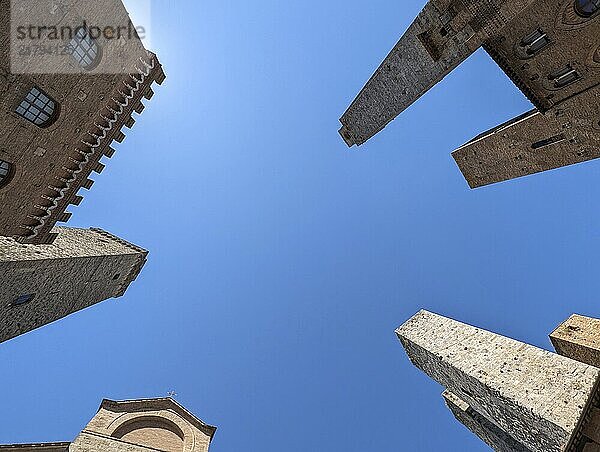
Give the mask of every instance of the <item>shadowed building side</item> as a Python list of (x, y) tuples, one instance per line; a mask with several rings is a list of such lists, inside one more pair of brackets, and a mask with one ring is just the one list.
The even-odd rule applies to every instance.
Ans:
[(493, 449), (498, 452), (531, 452), (531, 450), (519, 443), (507, 434), (500, 428), (492, 423), (457, 396), (447, 390), (442, 395), (448, 407), (458, 421), (465, 426), (472, 432)]
[(57, 227), (52, 232), (57, 234), (54, 243), (46, 245), (27, 245), (18, 243), (12, 238), (0, 237), (0, 343), (55, 321), (110, 298), (122, 296), (139, 274), (146, 261), (147, 251), (99, 229), (89, 230)]

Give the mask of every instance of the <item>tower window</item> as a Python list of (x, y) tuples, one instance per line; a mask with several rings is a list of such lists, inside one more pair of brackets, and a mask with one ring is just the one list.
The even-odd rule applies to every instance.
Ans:
[(566, 67), (549, 75), (549, 79), (553, 81), (555, 88), (562, 88), (580, 79), (581, 75), (571, 65), (567, 65)]
[(90, 35), (89, 31), (81, 26), (76, 34), (70, 42), (69, 46), (71, 50), (71, 54), (79, 66), (86, 70), (91, 70), (97, 66), (101, 57), (100, 49), (97, 43)]
[(525, 37), (521, 42), (521, 47), (523, 47), (527, 55), (531, 56), (535, 55), (545, 48), (551, 42), (549, 38), (545, 32), (541, 29), (537, 29), (532, 33)]
[(30, 302), (35, 298), (35, 294), (23, 294), (25, 295), (21, 295), (12, 301), (11, 306), (21, 306), (26, 304)]
[(26, 96), (17, 108), (16, 113), (39, 127), (47, 127), (55, 121), (58, 115), (56, 102), (38, 88), (37, 87), (33, 87)]
[(0, 160), (0, 188), (8, 184), (9, 183), (13, 173), (13, 169), (11, 164), (10, 163), (3, 160)]
[(589, 17), (597, 13), (600, 9), (600, 0), (576, 0), (575, 6), (576, 10), (581, 16), (585, 17)]

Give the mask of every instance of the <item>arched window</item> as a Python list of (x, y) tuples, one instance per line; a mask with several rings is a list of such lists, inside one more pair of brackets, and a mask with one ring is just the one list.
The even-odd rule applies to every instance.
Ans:
[(600, 10), (600, 0), (576, 0), (576, 9), (579, 14), (585, 17), (589, 17), (593, 15)]
[(1, 188), (9, 183), (11, 178), (12, 178), (13, 170), (12, 166), (10, 163), (3, 160), (0, 160), (0, 188)]
[(39, 127), (47, 127), (53, 123), (58, 117), (58, 110), (56, 102), (38, 88), (34, 86), (16, 109), (16, 113)]
[(79, 66), (86, 70), (91, 70), (97, 66), (101, 58), (101, 54), (100, 49), (96, 41), (90, 36), (89, 31), (82, 27), (80, 27), (70, 43), (71, 54)]

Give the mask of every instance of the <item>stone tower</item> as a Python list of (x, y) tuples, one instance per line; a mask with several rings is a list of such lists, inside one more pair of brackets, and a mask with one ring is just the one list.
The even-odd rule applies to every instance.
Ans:
[(598, 388), (600, 380), (600, 369), (564, 356), (559, 355), (422, 310), (397, 330), (397, 334), (412, 363), (446, 388), (444, 397), (448, 406), (457, 419), (496, 451), (551, 452), (592, 452), (600, 449), (600, 419), (599, 415), (600, 399)]
[(122, 296), (130, 284), (138, 275), (146, 260), (146, 251), (104, 231), (97, 229), (56, 228), (57, 237), (51, 245), (21, 245), (12, 238), (0, 237), (0, 333), (0, 343), (81, 310), (109, 298)]
[[(89, 177), (92, 172), (100, 173), (105, 165), (100, 161), (113, 155), (112, 143), (124, 141), (123, 126), (131, 127), (135, 124), (134, 114), (143, 112), (142, 98), (151, 99), (153, 82), (162, 83), (165, 76), (157, 57), (145, 49), (137, 31), (120, 37), (106, 33), (94, 34), (93, 30), (121, 29), (135, 30), (121, 0), (97, 0), (90, 2), (79, 0), (0, 0), (0, 158), (0, 343), (109, 298), (121, 296), (140, 272), (146, 260), (147, 251), (99, 229), (83, 230), (55, 226), (71, 217), (66, 208), (82, 202), (81, 189), (90, 189), (93, 182)], [(60, 40), (47, 33), (52, 28), (61, 30)]]
[(211, 441), (216, 431), (215, 427), (206, 424), (171, 398), (161, 398), (118, 402), (109, 400), (103, 401), (96, 415), (73, 442), (12, 445), (0, 446), (0, 450), (6, 449), (27, 452), (104, 452), (108, 451), (119, 452), (146, 452), (150, 451), (173, 452), (208, 452)]
[(536, 108), (481, 134), (454, 152), (454, 158), (472, 188), (594, 159), (600, 156), (600, 2), (595, 0), (430, 0), (342, 117), (341, 135), (349, 146), (362, 144), (377, 133), (478, 49), (483, 47)]

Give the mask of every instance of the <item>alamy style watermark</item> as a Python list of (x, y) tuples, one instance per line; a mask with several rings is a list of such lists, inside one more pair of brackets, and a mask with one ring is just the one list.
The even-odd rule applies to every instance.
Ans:
[[(96, 73), (121, 73), (130, 71), (133, 66), (149, 45), (150, 27), (150, 0), (126, 0), (126, 5), (120, 0), (11, 0), (11, 72), (16, 73)], [(131, 19), (126, 6), (132, 11)]]

